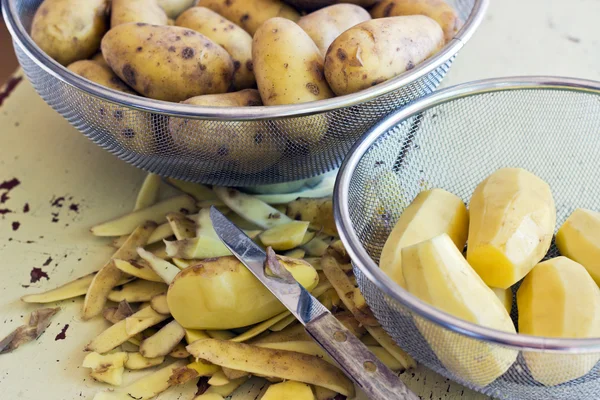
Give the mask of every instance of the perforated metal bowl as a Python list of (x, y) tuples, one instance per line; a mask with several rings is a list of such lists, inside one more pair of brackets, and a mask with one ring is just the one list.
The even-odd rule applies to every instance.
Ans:
[[(210, 184), (244, 186), (284, 182), (309, 178), (337, 168), (352, 145), (373, 123), (393, 110), (435, 90), (450, 67), (454, 58), (481, 22), (489, 0), (449, 0), (465, 22), (463, 29), (435, 56), (405, 74), (356, 94), (299, 105), (242, 108), (202, 107), (165, 102), (121, 93), (102, 87), (72, 73), (51, 59), (33, 42), (28, 34), (33, 16), (42, 0), (2, 0), (2, 6), (8, 28), (11, 32), (19, 61), (25, 73), (43, 99), (78, 129), (95, 142), (124, 160), (144, 169), (166, 176)], [(203, 120), (186, 125), (185, 119)]]
[[(442, 312), (418, 300), (389, 279), (377, 266), (383, 245), (401, 213), (420, 191), (438, 186), (458, 195), (467, 203), (476, 185), (492, 172), (501, 167), (521, 167), (533, 172), (550, 184), (557, 207), (557, 229), (577, 206), (600, 211), (600, 83), (566, 78), (533, 77), (487, 80), (449, 88), (428, 96), (387, 117), (370, 131), (353, 147), (340, 170), (335, 190), (335, 215), (341, 237), (353, 260), (359, 286), (379, 321), (395, 340), (419, 362), (445, 376), (480, 392), (503, 399), (600, 399), (600, 366), (595, 364), (600, 357), (600, 339), (555, 339), (505, 333), (469, 323)], [(555, 386), (544, 386), (534, 379), (524, 357), (539, 357), (538, 368), (550, 380), (562, 378), (579, 368), (591, 368), (590, 372), (577, 379)], [(494, 372), (482, 360), (484, 346), (500, 362), (510, 369), (496, 380), (484, 386), (479, 383)], [(452, 371), (442, 364), (424, 337), (428, 338), (435, 348), (454, 353), (454, 360), (464, 368)], [(559, 255), (554, 245), (547, 257)], [(513, 306), (513, 320), (517, 322), (518, 310)]]

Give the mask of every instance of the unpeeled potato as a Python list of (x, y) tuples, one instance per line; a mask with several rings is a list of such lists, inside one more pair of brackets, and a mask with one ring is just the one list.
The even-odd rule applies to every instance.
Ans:
[[(237, 166), (238, 170), (250, 173), (263, 170), (274, 164), (283, 154), (284, 146), (271, 138), (261, 122), (247, 122), (244, 129), (240, 129), (238, 125), (234, 122), (214, 132), (213, 121), (171, 118), (169, 126), (172, 138), (177, 148), (189, 154), (204, 154), (208, 159), (217, 161), (221, 160), (229, 162), (231, 166)], [(262, 104), (259, 92), (254, 89), (247, 89), (238, 92), (198, 96), (186, 100), (181, 103), (199, 106), (236, 107), (261, 106)]]
[(120, 25), (110, 30), (102, 40), (102, 54), (114, 72), (130, 86), (143, 95), (155, 99), (179, 102), (194, 96), (205, 94), (224, 93), (229, 89), (234, 69), (232, 59), (224, 49), (204, 36), (192, 30), (173, 26), (160, 26), (141, 23), (129, 23)]
[[(150, 115), (142, 112), (128, 109), (105, 101), (96, 111), (96, 124), (107, 132), (112, 133), (114, 138), (125, 147), (132, 150), (145, 153), (152, 153), (156, 148)], [(113, 72), (109, 66), (93, 60), (81, 60), (68, 65), (69, 70), (91, 81), (111, 89), (130, 94), (136, 93), (130, 88)]]
[(327, 53), (327, 50), (331, 43), (342, 33), (348, 29), (360, 23), (371, 19), (369, 13), (363, 8), (359, 6), (350, 4), (337, 4), (316, 11), (303, 17), (298, 21), (298, 25), (311, 37), (321, 52), (323, 56)]
[(330, 45), (325, 58), (325, 75), (332, 90), (338, 95), (350, 94), (378, 84), (410, 70), (440, 50), (444, 44), (444, 39), (442, 30), (436, 22), (428, 17), (420, 15), (407, 16), (376, 19), (364, 22), (349, 29), (343, 33)]
[(431, 18), (437, 22), (442, 28), (446, 42), (450, 41), (456, 34), (463, 24), (455, 9), (444, 0), (383, 0), (374, 6), (370, 11), (373, 18), (381, 18), (398, 16), (417, 15), (424, 15)]
[(245, 31), (237, 25), (211, 10), (204, 7), (193, 7), (179, 16), (176, 21), (176, 25), (194, 30), (204, 35), (225, 49), (231, 55), (234, 65), (234, 72), (232, 85), (235, 90), (239, 90), (254, 87), (256, 82), (253, 71), (252, 52), (252, 37)]
[[(167, 295), (169, 308), (174, 318), (186, 329), (204, 329), (219, 330), (243, 327), (263, 321), (285, 311), (285, 308), (271, 293), (238, 259), (232, 256), (228, 256), (203, 261), (180, 272), (171, 283)], [(280, 261), (299, 283), (310, 291), (318, 284), (318, 274), (311, 265), (303, 261), (280, 257)]]
[(75, 61), (89, 58), (98, 51), (102, 37), (108, 28), (106, 11), (108, 6), (107, 0), (45, 0), (37, 10), (33, 18), (31, 29), (31, 36), (33, 41), (49, 56), (61, 64), (66, 66)]
[(163, 10), (158, 4), (156, 0), (112, 0), (111, 7), (111, 27), (114, 28), (116, 26), (127, 23), (134, 22), (145, 23), (157, 25), (167, 25), (168, 21), (168, 17)]
[(196, 6), (206, 7), (225, 17), (229, 20), (239, 25), (252, 36), (264, 22), (271, 18), (280, 17), (288, 19), (296, 22), (300, 17), (299, 13), (292, 7), (280, 0), (196, 0)]

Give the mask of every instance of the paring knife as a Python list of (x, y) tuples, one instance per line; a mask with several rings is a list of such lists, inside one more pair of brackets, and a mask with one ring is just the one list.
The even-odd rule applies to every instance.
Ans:
[(210, 215), (215, 231), (222, 241), (231, 251), (305, 327), (305, 329), (351, 379), (373, 400), (419, 400), (418, 396), (411, 392), (397, 376), (371, 353), (368, 348), (335, 318), (322, 304), (300, 285), (284, 267), (275, 259), (269, 260), (271, 276), (265, 273), (266, 258), (275, 256), (271, 251), (269, 255), (215, 208), (211, 206)]

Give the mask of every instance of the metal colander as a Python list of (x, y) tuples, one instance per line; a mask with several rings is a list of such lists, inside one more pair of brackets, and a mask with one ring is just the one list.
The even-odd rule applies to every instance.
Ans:
[[(439, 187), (456, 194), (467, 203), (477, 184), (497, 169), (503, 167), (521, 167), (533, 172), (550, 184), (557, 206), (557, 229), (576, 207), (600, 210), (600, 182), (598, 169), (600, 157), (600, 83), (573, 79), (533, 77), (488, 80), (452, 87), (430, 95), (389, 116), (371, 130), (354, 146), (340, 169), (335, 191), (335, 215), (341, 237), (353, 260), (359, 286), (376, 317), (397, 343), (421, 363), (444, 376), (485, 394), (504, 399), (600, 399), (600, 365), (595, 365), (600, 358), (600, 339), (554, 339), (506, 333), (475, 325), (453, 317), (418, 300), (386, 277), (377, 264), (383, 245), (403, 210), (421, 190)], [(574, 371), (591, 371), (578, 378), (555, 386), (546, 386), (535, 380), (529, 365), (548, 382), (577, 376)], [(499, 367), (507, 371), (492, 383), (488, 380)], [(554, 245), (547, 257), (559, 255)], [(513, 306), (513, 320), (517, 322), (518, 310)], [(484, 361), (491, 356), (496, 364)]]
[(354, 142), (381, 117), (402, 106), (435, 90), (449, 69), (456, 54), (472, 35), (482, 19), (489, 0), (449, 0), (465, 22), (463, 29), (437, 55), (403, 75), (359, 93), (311, 103), (286, 106), (231, 108), (193, 106), (148, 99), (107, 89), (75, 75), (45, 55), (33, 42), (28, 34), (33, 16), (42, 0), (1, 0), (8, 28), (11, 32), (19, 61), (28, 78), (44, 100), (93, 141), (133, 165), (161, 175), (210, 184), (233, 186), (246, 186), (284, 182), (312, 177), (337, 168)]

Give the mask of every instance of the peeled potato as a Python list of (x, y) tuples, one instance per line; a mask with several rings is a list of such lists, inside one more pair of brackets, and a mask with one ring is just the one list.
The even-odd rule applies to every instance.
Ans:
[[(235, 257), (228, 256), (203, 261), (180, 272), (171, 283), (167, 295), (167, 301), (172, 315), (185, 329), (205, 329), (218, 330), (238, 328), (261, 322), (287, 310), (253, 274)], [(284, 258), (279, 258), (282, 263), (300, 284), (310, 291), (318, 284), (318, 276), (316, 270), (306, 262)]]
[[(556, 338), (600, 338), (600, 290), (583, 266), (565, 257), (557, 257), (536, 265), (524, 280), (517, 293), (517, 303), (519, 311), (519, 332), (523, 334)], [(583, 376), (589, 372), (600, 358), (599, 353), (577, 354), (554, 354), (528, 351), (523, 353), (527, 365), (533, 377), (539, 382), (548, 386), (557, 385)]]
[(496, 171), (476, 187), (470, 202), (470, 219), (467, 254), (468, 262), (489, 286), (505, 289), (519, 281), (545, 256), (550, 246), (556, 222), (556, 211), (553, 197), (549, 185), (537, 176), (523, 169), (517, 168), (504, 168)]
[(564, 223), (558, 231), (556, 235), (556, 244), (561, 254), (583, 265), (595, 281), (600, 285), (600, 213), (593, 211), (579, 208), (575, 210)]
[[(418, 298), (442, 311), (461, 319), (486, 327), (510, 333), (517, 333), (507, 310), (498, 298), (469, 265), (454, 243), (446, 233), (431, 239), (402, 249), (402, 267), (407, 290)], [(478, 386), (486, 386), (506, 372), (516, 359), (519, 351), (465, 337), (422, 319), (418, 318), (415, 323), (443, 365), (459, 378)]]
[(495, 288), (491, 288), (496, 296), (497, 296), (504, 306), (509, 314), (511, 313), (513, 304), (513, 293), (511, 288), (503, 289)]
[(381, 269), (397, 283), (401, 286), (405, 286), (402, 270), (402, 261), (401, 252), (403, 248), (437, 236), (446, 232), (461, 252), (466, 242), (469, 222), (469, 216), (466, 206), (459, 197), (442, 189), (431, 189), (420, 193), (404, 211), (400, 217), (385, 244), (382, 251), (379, 264)]

